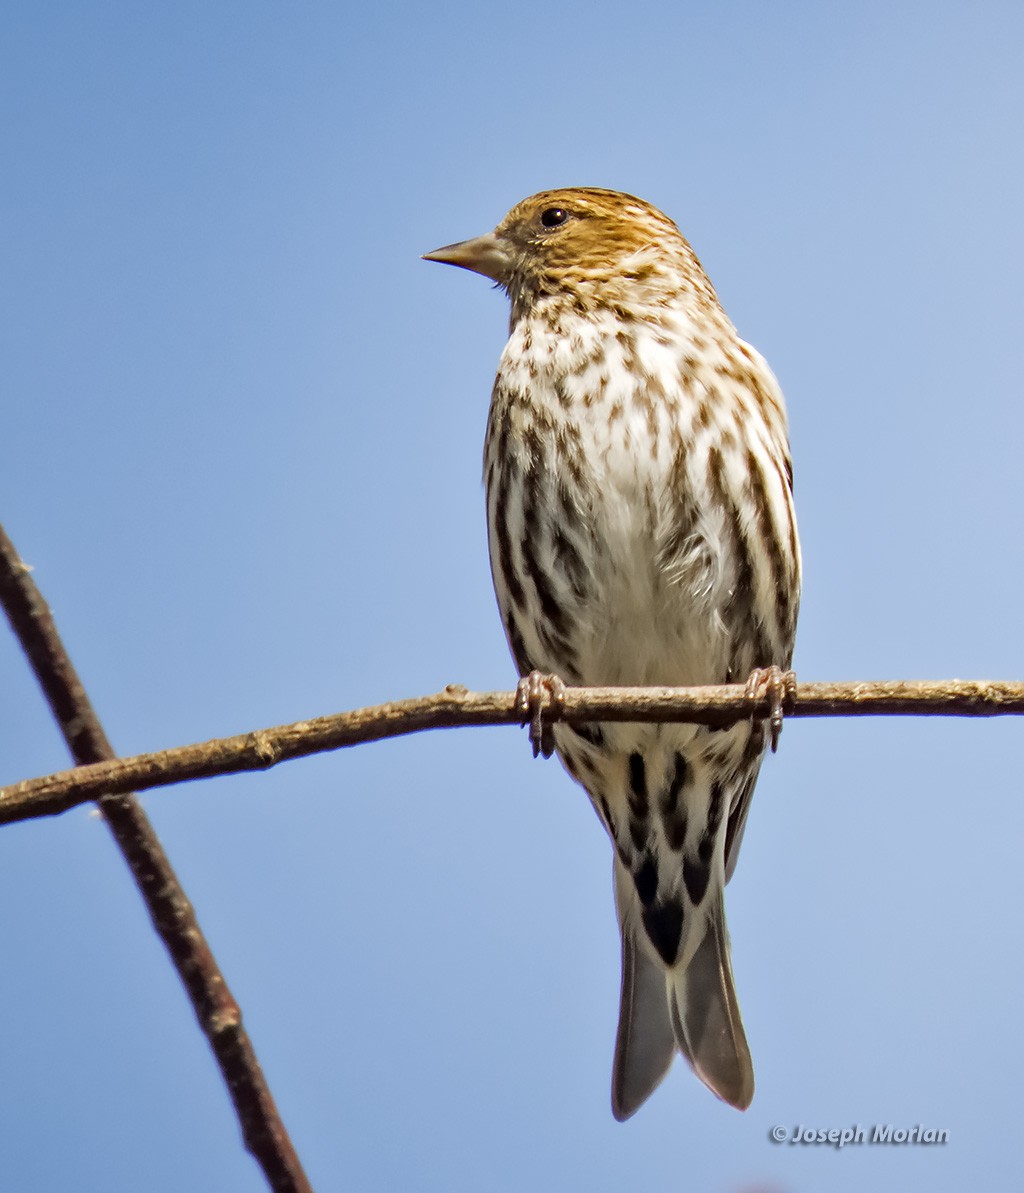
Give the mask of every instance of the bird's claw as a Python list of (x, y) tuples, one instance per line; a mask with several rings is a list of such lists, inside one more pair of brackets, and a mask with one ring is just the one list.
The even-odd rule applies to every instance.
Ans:
[(545, 714), (556, 720), (560, 717), (565, 701), (565, 684), (557, 675), (544, 673), (534, 670), (520, 680), (516, 688), (515, 709), (522, 714), (522, 724), (530, 723), (530, 737), (534, 758), (540, 754), (547, 759), (554, 751), (553, 727), (549, 720), (545, 720)]
[(797, 684), (795, 672), (791, 670), (784, 671), (775, 665), (765, 668), (756, 668), (746, 681), (745, 698), (753, 704), (760, 704), (763, 699), (767, 698), (769, 705), (769, 730), (772, 753), (776, 752), (786, 710), (791, 712), (795, 703)]

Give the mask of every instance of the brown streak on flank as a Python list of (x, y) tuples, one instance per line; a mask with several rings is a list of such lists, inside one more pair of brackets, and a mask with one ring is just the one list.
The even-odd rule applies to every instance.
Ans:
[(512, 405), (512, 396), (496, 381), (493, 389), (486, 430), (484, 451), (485, 465), (488, 455), (500, 466), (508, 454), (508, 413)]
[(729, 598), (722, 613), (730, 628), (732, 652), (730, 660), (730, 674), (734, 676), (750, 672), (754, 667), (768, 667), (775, 661), (776, 651), (762, 619), (756, 615), (755, 566), (750, 544), (744, 531), (741, 512), (726, 485), (724, 463), (718, 447), (709, 449), (708, 481), (725, 513), (723, 525), (728, 531), (734, 553), (736, 570)]
[(565, 636), (551, 630), (542, 624), (538, 628), (538, 634), (550, 656), (554, 661), (550, 666), (568, 685), (578, 686), (580, 682), (577, 653)]
[(791, 619), (788, 585), (789, 573), (773, 515), (768, 481), (760, 461), (751, 448), (747, 449), (748, 496), (754, 509), (762, 543), (768, 556), (780, 630), (789, 626)]
[(573, 486), (578, 491), (586, 491), (587, 479), (582, 462), (585, 456), (578, 428), (570, 423), (564, 423), (554, 428), (555, 456), (556, 469), (564, 467)]
[(544, 447), (542, 438), (532, 420), (523, 427), (521, 437), (527, 457), (527, 468), (532, 471), (539, 467), (544, 455)]
[(784, 418), (784, 411), (778, 400), (761, 382), (755, 369), (745, 374), (743, 379), (746, 386), (753, 394), (763, 418), (769, 426), (777, 420)]
[(559, 515), (562, 526), (567, 532), (587, 529), (583, 512), (580, 510), (572, 490), (564, 483), (564, 479), (559, 477), (556, 481)]
[(754, 569), (748, 545), (741, 529), (740, 515), (725, 483), (725, 467), (721, 452), (717, 446), (711, 446), (708, 451), (707, 482), (718, 507), (724, 511), (722, 524), (732, 550), (735, 570), (730, 587), (731, 591), (723, 611), (723, 615), (729, 627), (734, 650), (738, 650), (756, 630), (756, 622), (753, 611), (754, 589)]
[(538, 507), (538, 487), (541, 482), (539, 475), (533, 474), (524, 478), (523, 491), (523, 532), (520, 548), (524, 569), (537, 597), (541, 615), (535, 626), (538, 635), (557, 663), (554, 667), (566, 680), (577, 676), (577, 656), (569, 638), (571, 627), (568, 617), (550, 585), (548, 576), (538, 561), (535, 545), (542, 535)]
[(671, 508), (671, 529), (658, 551), (658, 562), (661, 568), (671, 570), (674, 563), (684, 557), (697, 523), (697, 513), (690, 496), (689, 470), (686, 461), (686, 447), (680, 439), (667, 488), (672, 497)]
[(498, 486), (495, 494), (493, 519), (496, 532), (498, 550), (497, 554), (499, 569), (512, 603), (522, 613), (526, 608), (526, 600), (525, 591), (520, 581), (513, 561), (511, 539), (507, 522), (511, 466), (510, 462), (506, 460), (504, 466), (500, 462), (498, 468)]
[(511, 396), (495, 384), (487, 426), (487, 436), (483, 450), (486, 470), (491, 468), (492, 480), (487, 489), (488, 502), (493, 501), (493, 521), (498, 549), (498, 570), (512, 604), (521, 612), (525, 611), (526, 595), (512, 560), (512, 541), (508, 528), (508, 503), (510, 499), (511, 473), (514, 466), (508, 447), (508, 410), (511, 406)]
[(587, 580), (590, 574), (580, 552), (561, 526), (556, 526), (552, 539), (552, 549), (555, 566), (560, 572), (577, 600), (583, 602), (587, 599), (588, 591)]
[[(788, 559), (789, 565), (789, 574), (793, 583), (794, 597), (792, 604), (792, 621), (789, 627), (790, 638), (794, 638), (800, 597), (799, 584), (799, 545), (797, 539), (796, 521), (792, 498), (792, 490), (787, 494), (786, 509), (787, 528), (789, 549)], [(790, 463), (787, 456), (786, 464)]]
[(527, 675), (534, 669), (528, 656), (523, 638), (513, 612), (509, 610), (506, 615), (505, 620), (506, 635), (514, 661), (521, 676)]

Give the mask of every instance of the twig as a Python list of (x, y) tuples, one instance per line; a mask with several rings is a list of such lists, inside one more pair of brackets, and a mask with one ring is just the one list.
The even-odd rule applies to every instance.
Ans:
[[(241, 1012), (217, 964), (185, 894), (149, 820), (127, 785), (114, 794), (101, 784), (92, 793), (133, 875), (154, 924), (170, 955), (212, 1049), (236, 1110), (246, 1145), (262, 1169), (271, 1188), (279, 1193), (313, 1193), (281, 1120), (241, 1018)], [(6, 533), (0, 525), (0, 601), (45, 694), (74, 759), (80, 764), (111, 765), (115, 755), (59, 636), (51, 612)]]
[[(147, 754), (118, 759), (0, 787), (0, 823), (59, 813), (107, 792), (143, 790), (230, 773), (266, 769), (286, 760), (428, 729), (520, 723), (514, 692), (474, 693), (459, 685), (449, 685), (443, 692)], [(939, 716), (1024, 715), (1024, 682), (950, 680), (946, 681), (891, 681), (800, 684), (787, 717), (914, 715)], [(687, 688), (567, 688), (559, 719), (575, 724), (593, 721), (690, 722), (721, 726), (754, 714), (768, 715), (767, 699), (751, 702), (742, 685)]]

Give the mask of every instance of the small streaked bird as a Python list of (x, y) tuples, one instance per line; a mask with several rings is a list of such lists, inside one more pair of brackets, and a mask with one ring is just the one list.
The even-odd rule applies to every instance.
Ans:
[(788, 684), (800, 591), (800, 566), (784, 399), (764, 358), (738, 336), (689, 244), (671, 220), (643, 200), (605, 189), (571, 188), (539, 193), (515, 206), (493, 232), (428, 253), (426, 258), (485, 274), (506, 290), (511, 302), (510, 332), (492, 393), (484, 455), (490, 559), (497, 600), (536, 732), (545, 691), (557, 699), (559, 680), (575, 685), (698, 685), (747, 681), (751, 694), (769, 692), (774, 708), (771, 726), (753, 718), (722, 729), (683, 724), (542, 724), (540, 741), (585, 788), (613, 843), (615, 892), (622, 937), (621, 1007), (612, 1078), (612, 1109), (620, 1121), (633, 1114), (662, 1080), (678, 1050), (709, 1089), (734, 1107), (747, 1108), (754, 1092), (753, 1069), (734, 988), (723, 889), (733, 871), (757, 775)]

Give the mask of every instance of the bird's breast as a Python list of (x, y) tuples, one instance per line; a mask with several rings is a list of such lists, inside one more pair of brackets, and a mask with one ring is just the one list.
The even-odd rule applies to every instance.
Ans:
[(528, 666), (557, 671), (574, 682), (620, 684), (680, 684), (718, 681), (728, 667), (729, 646), (718, 610), (727, 602), (729, 582), (713, 503), (695, 453), (706, 451), (709, 380), (692, 367), (694, 352), (685, 328), (641, 323), (627, 329), (611, 316), (557, 330), (526, 320), (515, 328), (503, 356), (492, 403), (485, 457), (492, 570), (510, 641), (518, 636)]

